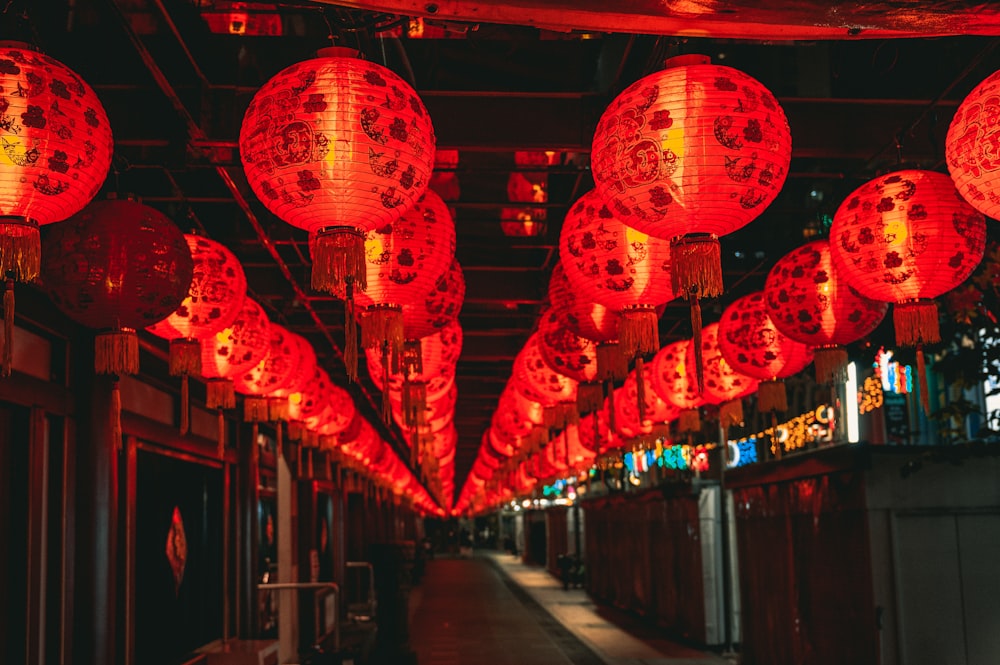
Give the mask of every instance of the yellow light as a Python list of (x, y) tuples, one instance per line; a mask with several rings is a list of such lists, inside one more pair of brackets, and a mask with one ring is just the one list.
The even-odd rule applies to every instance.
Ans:
[(233, 331), (233, 327), (228, 327), (216, 333), (215, 335), (217, 344), (221, 346), (225, 346), (230, 344), (232, 340)]
[(301, 392), (295, 392), (288, 396), (289, 403), (293, 406), (297, 406), (302, 402), (303, 396)]
[(626, 241), (630, 244), (642, 243), (643, 244), (647, 242), (649, 237), (648, 235), (628, 226), (625, 226), (626, 230)]
[(884, 229), (884, 237), (887, 244), (891, 246), (898, 246), (906, 244), (908, 237), (908, 228), (905, 220), (895, 219), (886, 223)]

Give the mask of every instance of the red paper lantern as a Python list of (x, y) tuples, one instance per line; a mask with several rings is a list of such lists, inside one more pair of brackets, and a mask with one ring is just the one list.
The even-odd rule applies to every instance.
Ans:
[(603, 397), (602, 385), (597, 381), (598, 374), (596, 344), (592, 341), (576, 335), (563, 324), (555, 307), (551, 307), (543, 313), (538, 328), (539, 336), (539, 346), (543, 359), (552, 370), (569, 377), (578, 382), (577, 403), (577, 410), (582, 413), (591, 411), (600, 407)]
[(549, 283), (548, 294), (552, 309), (556, 311), (558, 320), (577, 336), (596, 342), (605, 342), (616, 341), (619, 335), (618, 326), (620, 314), (603, 305), (583, 296), (574, 289), (567, 276), (562, 259), (553, 268)]
[(206, 408), (235, 409), (236, 401), (232, 378), (243, 374), (257, 365), (266, 358), (269, 352), (269, 319), (261, 306), (250, 297), (245, 297), (241, 311), (231, 325), (216, 333), (213, 337), (201, 340), (201, 375), (208, 380), (206, 387)]
[[(365, 261), (368, 289), (355, 295), (355, 302), (364, 309), (359, 312), (362, 331), (362, 348), (376, 350), (395, 359), (402, 353), (404, 337), (403, 304), (422, 301), (451, 266), (455, 249), (455, 228), (448, 208), (436, 193), (428, 189), (400, 219), (367, 232), (365, 243)], [(356, 361), (349, 370), (356, 373)], [(354, 344), (352, 340), (344, 343), (349, 347)]]
[(295, 333), (289, 333), (293, 344), (292, 361), (294, 365), (289, 377), (282, 385), (266, 393), (268, 404), (268, 413), (270, 421), (289, 421), (293, 420), (291, 413), (293, 401), (302, 402), (302, 393), (309, 392), (314, 392), (319, 389), (314, 379), (317, 369), (317, 359), (315, 351), (310, 343), (302, 336)]
[[(791, 134), (784, 112), (772, 94), (759, 81), (736, 69), (712, 64), (706, 56), (688, 55), (667, 59), (664, 69), (638, 80), (621, 93), (605, 110), (595, 132), (591, 155), (597, 194), (623, 222), (649, 235), (671, 241), (673, 292), (690, 298), (695, 341), (699, 338), (701, 325), (698, 298), (721, 295), (723, 287), (718, 237), (738, 230), (759, 216), (781, 191), (791, 159)], [(701, 385), (700, 362), (698, 380)]]
[(945, 156), (952, 179), (962, 197), (971, 205), (986, 216), (995, 219), (1000, 219), (1000, 69), (977, 85), (960, 104), (950, 124), (945, 141)]
[(704, 397), (698, 390), (694, 369), (688, 355), (688, 347), (692, 344), (692, 340), (681, 340), (667, 345), (658, 351), (651, 362), (652, 386), (655, 393), (663, 400), (681, 410), (679, 417), (679, 429), (683, 432), (692, 432), (701, 430), (701, 421), (698, 409), (704, 402)]
[[(44, 278), (43, 286), (54, 304), (69, 317), (81, 324), (99, 331), (95, 341), (95, 371), (100, 374), (131, 375), (139, 371), (139, 353), (136, 329), (147, 326), (170, 314), (185, 297), (192, 278), (192, 257), (182, 233), (170, 219), (154, 209), (129, 200), (107, 200), (93, 203), (64, 223), (51, 227), (46, 235), (42, 263)], [(118, 400), (116, 387), (113, 400)]]
[(298, 368), (301, 349), (301, 338), (273, 321), (269, 322), (269, 351), (267, 357), (255, 366), (241, 375), (234, 378), (235, 391), (244, 395), (244, 420), (251, 422), (263, 422), (270, 419), (267, 396), (276, 391), (289, 388)]
[(812, 348), (781, 333), (770, 317), (766, 299), (763, 291), (757, 291), (736, 300), (724, 310), (718, 326), (718, 342), (721, 354), (732, 369), (743, 374), (761, 380), (758, 389), (758, 405), (761, 411), (787, 411), (787, 399), (782, 380), (805, 369), (813, 358)]
[(675, 298), (670, 279), (671, 263), (668, 243), (631, 228), (618, 219), (602, 201), (595, 190), (591, 190), (573, 205), (564, 220), (560, 237), (560, 259), (569, 282), (580, 300), (597, 302), (622, 316), (619, 324), (621, 353), (628, 359), (655, 352), (659, 347), (656, 307)]
[(201, 340), (213, 338), (215, 334), (231, 325), (239, 314), (246, 294), (246, 280), (243, 268), (236, 256), (221, 243), (199, 235), (185, 234), (194, 264), (194, 271), (187, 296), (176, 310), (166, 318), (146, 329), (155, 335), (170, 340), (169, 355), (169, 375), (182, 377), (181, 433), (186, 433), (188, 426), (188, 375), (201, 375)]
[(577, 416), (576, 407), (576, 381), (549, 368), (542, 356), (539, 346), (539, 332), (532, 334), (514, 361), (512, 379), (515, 389), (530, 400), (540, 403), (544, 408), (544, 422), (546, 426), (560, 428)]
[(103, 107), (93, 90), (69, 68), (25, 43), (9, 41), (0, 46), (0, 89), (6, 93), (2, 98), (4, 160), (0, 175), (0, 272), (7, 280), (4, 302), (5, 340), (2, 369), (3, 377), (10, 374), (14, 310), (14, 281), (31, 282), (39, 276), (41, 248), (39, 226), (61, 221), (80, 211), (93, 199), (106, 178), (113, 150), (111, 129)]
[(439, 331), (458, 318), (464, 299), (466, 287), (463, 273), (457, 260), (453, 260), (450, 267), (437, 281), (420, 301), (403, 304), (404, 337), (408, 340), (420, 339)]
[(435, 140), (431, 120), (419, 97), (403, 79), (387, 68), (358, 58), (356, 51), (338, 46), (320, 50), (317, 57), (285, 68), (260, 88), (245, 113), (240, 133), (240, 153), (249, 184), (257, 196), (277, 217), (318, 237), (311, 243), (313, 263), (312, 288), (335, 292), (351, 281), (362, 290), (366, 289), (363, 240), (366, 232), (395, 223), (417, 200), (425, 190), (434, 165)]
[[(719, 404), (719, 420), (724, 427), (743, 424), (744, 420), (741, 398), (756, 392), (759, 384), (758, 380), (734, 370), (722, 355), (718, 340), (718, 322), (704, 327), (702, 335), (702, 358), (704, 374), (704, 388), (702, 395), (704, 403)], [(694, 350), (689, 343), (686, 353), (686, 363), (690, 365), (696, 362)]]
[(778, 330), (794, 340), (814, 347), (817, 382), (830, 383), (841, 378), (847, 368), (847, 353), (843, 346), (859, 340), (874, 331), (884, 318), (889, 304), (863, 297), (841, 277), (833, 264), (829, 241), (817, 240), (800, 247), (782, 257), (772, 268), (767, 278), (764, 290), (771, 319)]

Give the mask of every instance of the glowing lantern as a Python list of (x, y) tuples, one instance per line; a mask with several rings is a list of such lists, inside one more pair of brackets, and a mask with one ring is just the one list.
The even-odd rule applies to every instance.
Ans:
[(986, 216), (995, 219), (1000, 219), (1000, 69), (977, 85), (961, 103), (952, 119), (945, 140), (945, 156), (952, 179), (962, 197), (971, 205)]
[(636, 359), (641, 366), (642, 355), (656, 352), (659, 347), (657, 306), (672, 300), (674, 295), (670, 279), (671, 263), (668, 243), (635, 230), (621, 222), (600, 199), (594, 189), (575, 203), (564, 220), (560, 237), (560, 256), (567, 278), (579, 299), (595, 301), (622, 315), (619, 324), (619, 348), (626, 360)]
[(838, 208), (831, 226), (830, 241), (833, 263), (841, 277), (863, 295), (876, 300), (894, 303), (893, 316), (897, 345), (918, 346), (917, 361), (923, 406), (929, 408), (922, 345), (940, 341), (938, 310), (934, 298), (961, 284), (981, 261), (985, 248), (985, 218), (959, 195), (951, 178), (941, 173), (919, 170), (902, 170), (875, 178), (854, 191)]
[(771, 319), (778, 330), (794, 340), (814, 347), (817, 381), (822, 384), (841, 380), (847, 368), (847, 354), (844, 345), (854, 342), (871, 333), (882, 321), (888, 308), (888, 304), (862, 296), (841, 277), (833, 265), (829, 242), (825, 240), (818, 240), (797, 248), (780, 259), (772, 268), (767, 278), (764, 290)]
[(688, 358), (688, 346), (692, 344), (692, 340), (681, 340), (667, 345), (658, 351), (651, 363), (652, 386), (656, 394), (663, 400), (681, 410), (679, 417), (679, 431), (684, 432), (695, 432), (701, 429), (699, 408), (705, 402), (696, 384), (695, 374)]
[(146, 329), (153, 334), (169, 340), (169, 375), (182, 377), (181, 434), (186, 433), (188, 428), (188, 376), (201, 374), (201, 340), (210, 339), (233, 323), (241, 311), (246, 292), (246, 278), (241, 264), (234, 254), (220, 243), (200, 235), (184, 234), (194, 263), (194, 269), (188, 295), (177, 309), (165, 319)]
[(426, 188), (434, 165), (435, 140), (431, 120), (419, 97), (406, 82), (388, 68), (358, 58), (355, 50), (339, 47), (320, 49), (317, 57), (285, 68), (260, 88), (247, 109), (240, 131), (240, 153), (250, 186), (261, 201), (280, 219), (311, 234), (312, 288), (336, 293), (352, 284), (365, 290), (364, 235), (369, 231), (395, 223), (414, 204)]
[[(362, 348), (377, 350), (396, 364), (403, 349), (404, 333), (402, 304), (422, 301), (452, 264), (455, 248), (455, 228), (447, 207), (436, 193), (428, 189), (411, 208), (398, 220), (369, 231), (365, 240), (365, 261), (368, 289), (355, 295), (355, 303), (364, 308), (359, 315), (362, 326)], [(352, 340), (345, 342), (349, 377), (356, 378), (356, 358)]]
[(457, 261), (453, 260), (450, 267), (437, 281), (420, 301), (403, 304), (404, 337), (408, 340), (420, 339), (439, 331), (458, 318), (464, 299), (466, 286), (463, 273)]
[(241, 311), (231, 325), (216, 333), (214, 337), (201, 340), (201, 375), (208, 380), (206, 390), (206, 407), (212, 409), (227, 409), (236, 407), (235, 392), (231, 378), (240, 375), (253, 368), (266, 358), (269, 352), (269, 319), (261, 306), (253, 298), (245, 297)]
[(280, 390), (289, 388), (300, 364), (300, 356), (304, 339), (271, 320), (269, 324), (269, 344), (267, 357), (255, 366), (233, 379), (236, 392), (244, 395), (244, 421), (256, 423), (270, 420), (269, 406), (267, 396)]
[(787, 411), (787, 398), (782, 380), (805, 369), (813, 358), (812, 348), (781, 333), (769, 316), (769, 311), (764, 293), (757, 291), (736, 300), (724, 310), (718, 326), (718, 344), (722, 356), (732, 369), (743, 374), (761, 380), (758, 389), (758, 406), (762, 412)]
[(791, 134), (784, 112), (772, 94), (759, 81), (736, 69), (712, 64), (706, 56), (688, 55), (667, 59), (664, 69), (642, 78), (624, 90), (605, 110), (595, 132), (591, 154), (594, 179), (598, 195), (623, 222), (651, 236), (671, 240), (673, 292), (690, 299), (696, 341), (701, 327), (697, 299), (722, 294), (723, 287), (718, 236), (734, 232), (757, 218), (775, 198), (784, 184), (791, 158)]
[[(183, 234), (171, 220), (154, 209), (129, 200), (110, 200), (92, 203), (65, 223), (52, 227), (45, 239), (42, 263), (45, 290), (55, 305), (74, 321), (99, 331), (95, 341), (95, 371), (100, 374), (131, 375), (139, 371), (139, 353), (136, 329), (150, 325), (171, 313), (184, 299), (193, 275), (192, 258)], [(120, 441), (119, 418), (120, 398), (116, 381), (112, 395), (114, 423)]]
[(596, 382), (597, 368), (596, 344), (592, 341), (576, 335), (562, 324), (554, 307), (550, 307), (543, 314), (538, 326), (539, 338), (539, 346), (543, 359), (551, 369), (578, 382), (577, 407), (579, 412), (587, 412), (599, 408), (603, 397), (600, 383)]
[[(741, 399), (757, 390), (759, 381), (734, 370), (722, 355), (718, 341), (718, 322), (704, 327), (702, 337), (702, 358), (704, 373), (704, 388), (702, 395), (704, 403), (719, 404), (719, 420), (723, 427), (743, 424), (744, 419)], [(686, 353), (686, 363), (690, 365), (696, 362), (694, 351), (689, 343)]]
[(515, 389), (530, 400), (540, 403), (544, 408), (544, 424), (548, 427), (560, 428), (577, 417), (576, 406), (576, 381), (549, 368), (542, 357), (539, 345), (539, 332), (531, 334), (525, 345), (515, 358), (512, 375), (512, 381)]
[(0, 273), (6, 280), (4, 303), (5, 343), (2, 366), (2, 376), (9, 376), (11, 368), (14, 309), (14, 281), (33, 282), (39, 275), (41, 248), (39, 226), (62, 221), (84, 208), (96, 195), (106, 178), (113, 150), (112, 134), (104, 109), (94, 91), (69, 68), (26, 43), (7, 41), (0, 46), (0, 98), (3, 120), (0, 131), (4, 149), (0, 156)]

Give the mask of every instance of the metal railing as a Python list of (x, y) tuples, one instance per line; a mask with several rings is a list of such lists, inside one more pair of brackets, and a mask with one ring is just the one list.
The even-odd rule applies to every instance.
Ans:
[[(295, 582), (279, 583), (262, 583), (257, 585), (258, 590), (265, 591), (298, 590), (296, 591), (325, 589), (334, 595), (334, 604), (333, 621), (334, 651), (340, 651), (340, 619), (339, 615), (340, 603), (340, 588), (338, 584), (333, 582)], [(321, 623), (321, 617), (325, 617), (326, 613), (321, 611), (320, 603), (324, 595), (317, 594), (315, 601), (315, 626), (316, 644), (321, 644), (330, 634)]]

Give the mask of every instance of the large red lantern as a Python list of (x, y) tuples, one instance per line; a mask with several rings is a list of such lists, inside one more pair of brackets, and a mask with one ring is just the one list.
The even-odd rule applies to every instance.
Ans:
[(311, 240), (313, 288), (336, 293), (350, 283), (365, 290), (364, 239), (366, 232), (395, 223), (413, 205), (425, 190), (434, 165), (435, 140), (431, 120), (419, 97), (405, 81), (389, 69), (358, 58), (355, 50), (339, 47), (320, 49), (317, 57), (285, 68), (261, 87), (247, 109), (240, 131), (240, 153), (249, 184), (257, 196), (278, 218), (317, 237)]
[(549, 427), (560, 428), (577, 417), (576, 404), (577, 382), (569, 377), (554, 371), (545, 363), (539, 347), (539, 332), (534, 332), (514, 360), (512, 379), (515, 389), (530, 400), (540, 403), (544, 408), (544, 424)]
[(231, 325), (218, 332), (212, 338), (201, 339), (201, 375), (208, 380), (206, 387), (206, 407), (212, 409), (230, 409), (236, 406), (235, 392), (231, 379), (244, 373), (256, 366), (266, 358), (269, 352), (269, 320), (261, 305), (249, 297), (245, 297), (241, 311)]
[(674, 293), (691, 299), (696, 342), (701, 325), (697, 298), (720, 296), (723, 286), (718, 236), (734, 232), (758, 217), (776, 197), (786, 178), (791, 157), (791, 133), (783, 110), (769, 90), (751, 76), (733, 68), (712, 64), (707, 56), (688, 55), (667, 59), (664, 69), (644, 77), (625, 89), (605, 110), (595, 132), (591, 155), (597, 194), (623, 222), (649, 235), (671, 241)]
[(597, 380), (597, 364), (596, 343), (573, 333), (560, 321), (559, 312), (552, 306), (544, 312), (538, 325), (539, 339), (539, 346), (543, 359), (552, 370), (578, 381), (577, 408), (580, 413), (587, 412), (600, 408), (603, 397), (601, 384)]
[(1000, 218), (1000, 69), (977, 85), (960, 104), (950, 124), (945, 141), (945, 156), (951, 177), (962, 197), (971, 205), (986, 216), (996, 220)]
[(201, 340), (210, 338), (232, 324), (241, 311), (246, 292), (246, 280), (243, 268), (236, 256), (221, 243), (199, 235), (185, 234), (194, 264), (194, 271), (187, 296), (176, 310), (166, 318), (146, 329), (153, 334), (169, 340), (169, 375), (182, 377), (181, 433), (186, 433), (188, 426), (188, 375), (201, 375)]
[[(718, 340), (718, 322), (704, 327), (702, 337), (702, 358), (704, 374), (704, 389), (701, 396), (705, 402), (719, 405), (719, 422), (724, 427), (743, 424), (744, 420), (741, 398), (756, 392), (759, 383), (757, 379), (738, 372), (732, 368), (722, 355)], [(696, 362), (693, 348), (689, 345), (686, 352), (686, 363), (691, 364)]]
[(299, 366), (302, 340), (301, 336), (296, 335), (272, 320), (269, 324), (269, 345), (268, 355), (254, 367), (233, 379), (236, 392), (244, 395), (244, 420), (248, 422), (263, 422), (271, 420), (267, 396), (280, 390), (289, 388)]
[(812, 348), (781, 333), (770, 317), (766, 299), (761, 290), (738, 299), (729, 305), (721, 316), (718, 329), (718, 344), (722, 356), (731, 368), (740, 373), (761, 380), (758, 389), (758, 406), (762, 412), (787, 411), (787, 398), (782, 380), (805, 369), (813, 358)]
[[(129, 375), (139, 372), (139, 354), (136, 330), (156, 322), (171, 313), (187, 294), (193, 271), (192, 257), (182, 233), (171, 220), (153, 208), (128, 200), (109, 200), (92, 203), (66, 222), (52, 227), (46, 235), (42, 264), (44, 277), (43, 286), (55, 305), (68, 316), (82, 325), (99, 330), (95, 344), (95, 371), (100, 374)], [(118, 400), (116, 386), (114, 401)]]
[(825, 240), (817, 240), (802, 246), (785, 255), (773, 266), (767, 278), (764, 290), (771, 318), (778, 330), (794, 340), (814, 347), (817, 382), (830, 383), (841, 380), (847, 367), (847, 354), (844, 345), (854, 342), (871, 333), (882, 322), (889, 304), (862, 296), (841, 277), (833, 264), (829, 242)]
[(876, 300), (894, 303), (893, 316), (897, 345), (918, 347), (917, 360), (922, 402), (928, 407), (922, 344), (940, 342), (938, 311), (934, 298), (959, 285), (972, 273), (984, 255), (986, 230), (984, 217), (963, 199), (948, 176), (937, 172), (911, 169), (894, 172), (869, 181), (853, 192), (839, 207), (832, 222), (830, 238), (833, 263), (839, 274), (863, 295)]
[(704, 398), (698, 389), (688, 349), (692, 340), (680, 340), (667, 345), (660, 349), (651, 361), (652, 386), (657, 395), (663, 400), (681, 410), (679, 416), (679, 431), (684, 432), (692, 432), (701, 430), (701, 423), (699, 409), (704, 403)]
[(0, 48), (0, 99), (3, 119), (0, 128), (4, 148), (0, 162), (0, 273), (7, 281), (4, 301), (5, 341), (2, 375), (9, 376), (12, 348), (14, 294), (14, 281), (31, 282), (39, 276), (41, 250), (39, 226), (62, 221), (84, 208), (95, 196), (106, 178), (113, 150), (111, 129), (103, 107), (93, 90), (69, 68), (26, 43), (6, 41)]
[(626, 225), (604, 204), (594, 189), (575, 203), (565, 217), (560, 237), (560, 258), (569, 281), (579, 299), (597, 302), (621, 314), (619, 344), (622, 353), (627, 360), (658, 351), (659, 346), (657, 306), (672, 300), (674, 296), (670, 278), (671, 262), (668, 242), (649, 236)]

